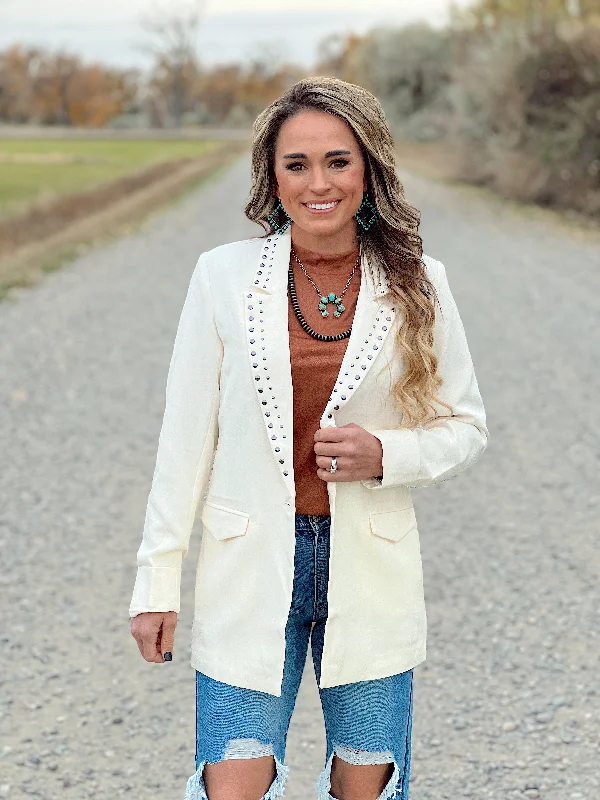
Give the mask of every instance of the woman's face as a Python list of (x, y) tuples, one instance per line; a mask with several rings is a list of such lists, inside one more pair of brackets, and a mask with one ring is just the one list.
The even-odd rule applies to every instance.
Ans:
[(340, 118), (326, 112), (306, 109), (289, 118), (282, 126), (276, 142), (275, 161), (276, 194), (296, 226), (311, 237), (331, 236), (344, 237), (347, 232), (353, 243), (356, 236), (356, 222), (354, 215), (361, 203), (367, 185), (364, 160), (357, 140), (348, 124)]

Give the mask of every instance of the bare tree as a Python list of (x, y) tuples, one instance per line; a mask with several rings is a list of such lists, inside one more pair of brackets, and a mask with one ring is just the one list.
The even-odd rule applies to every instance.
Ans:
[(140, 25), (148, 40), (137, 47), (152, 58), (152, 65), (148, 88), (155, 108), (164, 125), (171, 127), (179, 127), (184, 113), (190, 109), (194, 101), (194, 90), (200, 70), (197, 42), (197, 37), (205, 5), (205, 0), (188, 0), (187, 2), (171, 3), (165, 6), (156, 5), (152, 13), (144, 15), (140, 20)]

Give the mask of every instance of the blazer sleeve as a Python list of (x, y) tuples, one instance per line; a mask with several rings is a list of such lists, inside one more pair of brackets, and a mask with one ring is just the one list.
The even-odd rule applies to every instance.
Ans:
[(187, 553), (199, 499), (205, 492), (212, 465), (218, 432), (219, 381), (223, 349), (216, 327), (205, 254), (201, 254), (193, 273), (177, 329), (166, 385), (166, 401), (153, 477), (147, 505), (142, 541), (137, 554), (137, 573), (129, 613), (130, 617), (149, 611), (180, 611), (180, 581), (182, 562)]
[(441, 414), (412, 429), (391, 429), (370, 431), (382, 442), (383, 456), (383, 477), (360, 481), (364, 487), (375, 489), (402, 485), (408, 487), (419, 488), (450, 479), (474, 464), (487, 446), (489, 437), (485, 412), (464, 329), (457, 306), (449, 286), (444, 265), (436, 261), (438, 276), (436, 287), (442, 309), (444, 340), (437, 370), (443, 379), (443, 384), (438, 391), (439, 397), (449, 403), (453, 410), (452, 414), (441, 405)]

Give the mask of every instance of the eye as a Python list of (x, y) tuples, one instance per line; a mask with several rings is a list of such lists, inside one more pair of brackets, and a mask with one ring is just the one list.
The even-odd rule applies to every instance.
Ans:
[(287, 165), (286, 164), (286, 169), (293, 171), (300, 171), (296, 168), (300, 167), (300, 168), (304, 166), (301, 162), (293, 162)]
[(340, 158), (333, 160), (330, 165), (331, 166), (337, 165), (336, 169), (337, 168), (344, 167), (348, 165), (350, 163), (349, 160), (343, 158)]

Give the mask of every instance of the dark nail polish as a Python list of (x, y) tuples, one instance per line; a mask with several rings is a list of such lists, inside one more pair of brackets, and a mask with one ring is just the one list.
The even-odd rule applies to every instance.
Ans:
[(164, 661), (172, 661), (172, 653), (170, 652), (165, 652), (164, 655)]

